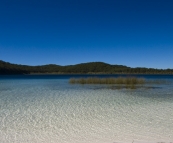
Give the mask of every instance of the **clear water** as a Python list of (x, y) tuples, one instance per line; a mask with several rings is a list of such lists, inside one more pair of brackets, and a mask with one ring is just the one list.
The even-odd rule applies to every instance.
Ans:
[(168, 142), (173, 141), (173, 76), (158, 76), (144, 76), (148, 79), (165, 79), (169, 81), (169, 84), (165, 84), (153, 85), (157, 88), (148, 88), (150, 89), (141, 88), (133, 90), (125, 89), (113, 90), (109, 88), (102, 88), (98, 85), (72, 85), (68, 83), (69, 76), (0, 76), (0, 143), (105, 143), (124, 142), (141, 141)]

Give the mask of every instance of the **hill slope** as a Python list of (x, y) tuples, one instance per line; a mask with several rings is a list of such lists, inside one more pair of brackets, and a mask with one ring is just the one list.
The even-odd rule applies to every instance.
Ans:
[(59, 73), (68, 74), (87, 74), (92, 73), (97, 74), (101, 73), (114, 74), (118, 73), (137, 74), (173, 74), (173, 69), (169, 69), (163, 70), (164, 69), (142, 68), (131, 68), (126, 66), (120, 65), (112, 65), (105, 63), (101, 62), (97, 62), (83, 63), (74, 65), (62, 66), (50, 64), (50, 65), (35, 66), (31, 66), (23, 65), (13, 64), (6, 62), (0, 60), (0, 75), (20, 74), (42, 73), (54, 73), (61, 74)]

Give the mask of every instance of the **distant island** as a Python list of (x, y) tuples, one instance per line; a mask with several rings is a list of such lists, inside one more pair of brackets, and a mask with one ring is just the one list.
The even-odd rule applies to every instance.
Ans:
[(113, 65), (102, 62), (94, 62), (84, 63), (73, 65), (62, 66), (53, 64), (37, 66), (33, 66), (23, 65), (14, 64), (0, 60), (0, 75), (6, 75), (25, 74), (173, 74), (173, 69), (159, 69), (149, 68), (139, 67), (133, 68), (122, 65)]

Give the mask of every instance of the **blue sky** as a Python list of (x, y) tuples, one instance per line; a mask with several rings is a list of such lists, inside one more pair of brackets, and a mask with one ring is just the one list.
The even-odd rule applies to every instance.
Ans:
[(19, 64), (34, 65), (52, 64), (65, 65), (96, 61), (100, 61), (112, 64), (126, 65), (132, 67), (172, 68), (173, 68), (173, 7), (173, 0), (0, 0), (0, 60)]

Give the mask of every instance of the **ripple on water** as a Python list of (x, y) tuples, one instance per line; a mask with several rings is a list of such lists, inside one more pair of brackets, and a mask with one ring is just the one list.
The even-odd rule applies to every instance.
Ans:
[[(173, 140), (173, 103), (172, 90), (155, 89), (143, 90), (145, 89), (133, 90), (118, 90), (102, 89), (94, 90), (88, 86), (77, 86), (79, 85), (71, 86), (64, 82), (62, 86), (59, 81), (50, 83), (42, 80), (33, 82), (23, 81), (20, 83), (16, 82), (13, 84), (7, 84), (7, 90), (2, 90), (0, 93), (0, 142), (6, 143), (10, 143), (12, 142), (17, 143), (21, 142), (26, 143), (30, 142), (35, 143), (45, 143), (49, 142), (56, 143), (69, 143), (73, 142), (78, 143), (112, 143), (116, 141), (126, 142), (134, 140), (155, 141), (169, 141)], [(168, 101), (162, 96), (167, 94)]]

